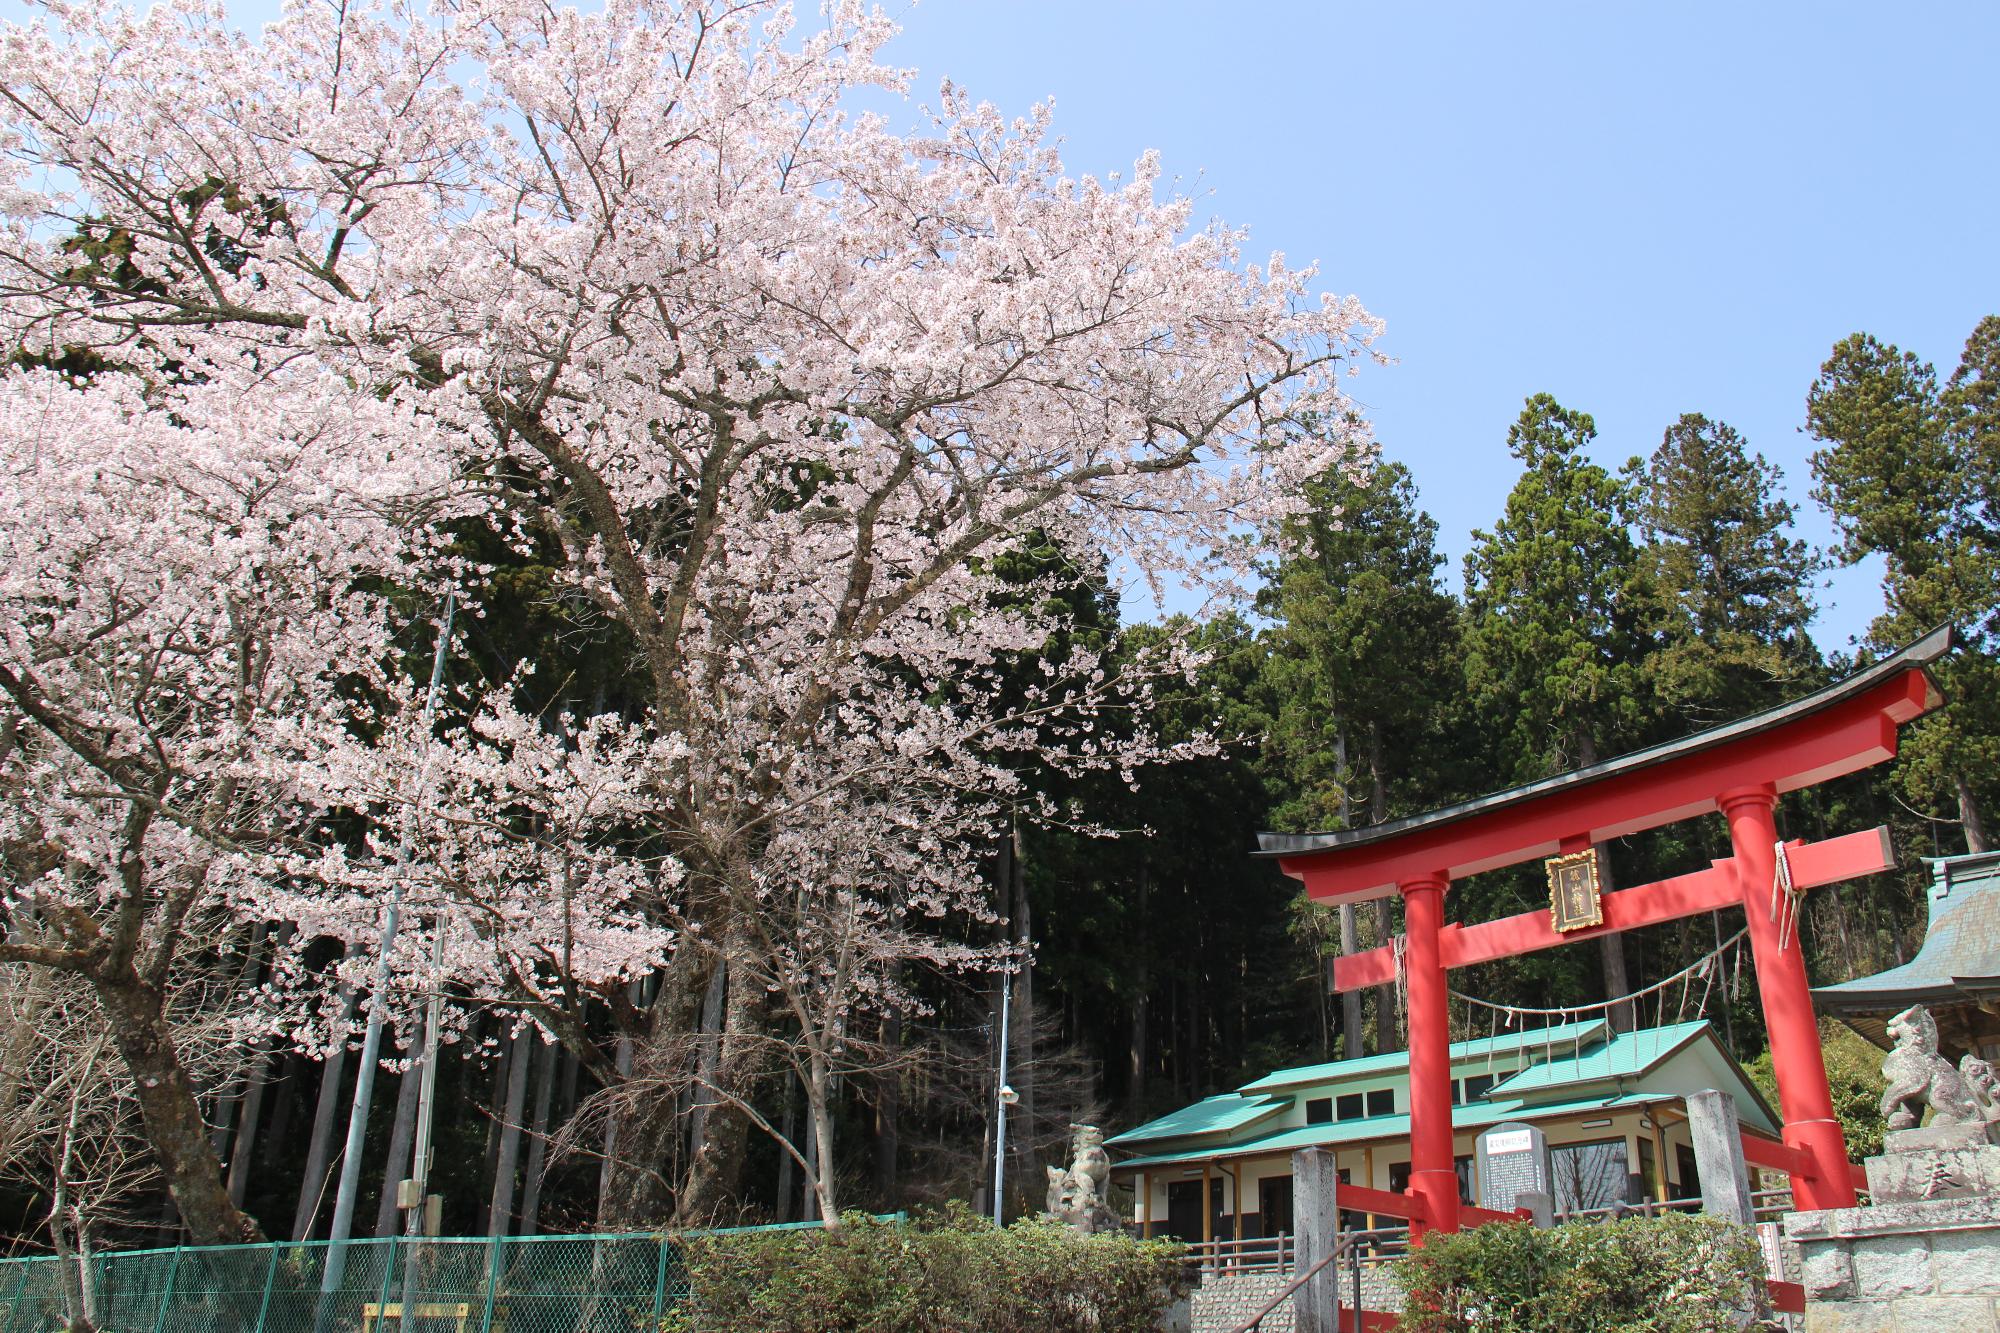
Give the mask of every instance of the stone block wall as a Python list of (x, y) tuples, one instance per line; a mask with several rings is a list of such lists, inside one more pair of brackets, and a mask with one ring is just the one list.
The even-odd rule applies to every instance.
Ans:
[(1807, 1304), (1805, 1333), (2000, 1333), (2000, 1199), (1938, 1199), (1794, 1215), (1786, 1219), (1787, 1239), (1798, 1246)]
[[(1210, 1275), (1193, 1295), (1193, 1333), (1229, 1333), (1269, 1303), (1293, 1279), (1291, 1273), (1257, 1272)], [(1394, 1312), (1401, 1310), (1401, 1290), (1392, 1279), (1389, 1262), (1365, 1262), (1361, 1270), (1362, 1307), (1371, 1311)], [(1293, 1303), (1288, 1299), (1262, 1321), (1262, 1333), (1294, 1333)], [(1350, 1299), (1352, 1272), (1342, 1263), (1338, 1297), (1343, 1303)]]
[[(1267, 1304), (1291, 1279), (1291, 1274), (1273, 1271), (1209, 1276), (1193, 1296), (1193, 1333), (1229, 1333)], [(1287, 1301), (1265, 1319), (1262, 1326), (1266, 1333), (1293, 1333), (1294, 1322), (1291, 1304)]]

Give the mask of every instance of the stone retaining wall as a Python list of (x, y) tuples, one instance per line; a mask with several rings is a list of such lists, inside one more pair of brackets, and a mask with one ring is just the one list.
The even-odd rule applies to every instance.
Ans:
[(1788, 1240), (1799, 1246), (1807, 1305), (1805, 1333), (2000, 1333), (2000, 1201), (1989, 1199), (1936, 1199), (1791, 1215), (1784, 1223)]
[[(1210, 1275), (1193, 1295), (1193, 1333), (1229, 1333), (1260, 1310), (1292, 1281), (1292, 1273), (1262, 1272)], [(1401, 1290), (1392, 1279), (1390, 1262), (1365, 1262), (1360, 1270), (1363, 1307), (1371, 1311), (1392, 1312), (1401, 1310)], [(1288, 1299), (1262, 1321), (1261, 1333), (1292, 1333), (1294, 1326), (1292, 1302)], [(1339, 1283), (1339, 1298), (1344, 1302), (1351, 1298), (1352, 1270), (1342, 1264)]]

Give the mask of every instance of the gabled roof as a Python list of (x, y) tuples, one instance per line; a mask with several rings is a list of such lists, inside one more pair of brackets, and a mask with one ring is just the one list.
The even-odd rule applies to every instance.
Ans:
[(1704, 1020), (1619, 1034), (1591, 1050), (1552, 1058), (1534, 1065), (1497, 1084), (1488, 1094), (1495, 1099), (1523, 1096), (1550, 1089), (1641, 1076), (1703, 1035), (1710, 1027)]
[[(1567, 1050), (1605, 1036), (1609, 1028), (1603, 1019), (1593, 1019), (1458, 1042), (1449, 1047), (1449, 1058), (1453, 1063), (1522, 1050), (1540, 1050), (1556, 1046)], [(1315, 1084), (1331, 1084), (1348, 1082), (1406, 1070), (1409, 1060), (1408, 1051), (1396, 1051), (1358, 1058), (1279, 1070), (1243, 1086), (1241, 1092), (1264, 1092)]]
[(1924, 943), (1913, 958), (1901, 965), (1873, 975), (1814, 989), (1814, 1000), (1825, 1011), (1841, 1014), (1891, 1013), (1912, 1004), (1962, 998), (1979, 993), (2000, 994), (2000, 852), (1928, 860), (1934, 876), (1928, 903), (1929, 918)]
[(1114, 1145), (1224, 1133), (1250, 1125), (1287, 1106), (1290, 1099), (1281, 1097), (1245, 1096), (1238, 1093), (1228, 1093), (1210, 1097), (1113, 1137), (1106, 1142)]
[[(1283, 1130), (1247, 1140), (1184, 1149), (1113, 1162), (1114, 1171), (1191, 1163), (1219, 1158), (1286, 1154), (1307, 1147), (1327, 1147), (1385, 1139), (1407, 1139), (1410, 1133), (1409, 1115), (1402, 1114), (1354, 1120), (1330, 1122)], [(1452, 1108), (1454, 1129), (1476, 1128), (1513, 1119), (1536, 1120), (1678, 1100), (1677, 1094), (1634, 1092), (1531, 1105), (1517, 1100), (1480, 1101)]]

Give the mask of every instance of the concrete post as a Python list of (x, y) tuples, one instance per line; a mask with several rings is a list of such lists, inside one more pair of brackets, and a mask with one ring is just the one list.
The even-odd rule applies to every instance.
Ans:
[(1742, 1146), (1740, 1123), (1733, 1096), (1714, 1089), (1689, 1094), (1685, 1099), (1700, 1182), (1703, 1212), (1748, 1226), (1755, 1223), (1754, 1203)]
[[(1304, 1275), (1334, 1252), (1339, 1233), (1338, 1182), (1334, 1152), (1321, 1148), (1307, 1148), (1293, 1153), (1292, 1161), (1297, 1274)], [(1300, 1286), (1293, 1294), (1296, 1333), (1336, 1333), (1337, 1265), (1328, 1265), (1312, 1280)]]
[(1530, 1213), (1533, 1226), (1545, 1229), (1553, 1226), (1553, 1196), (1545, 1191), (1524, 1191), (1516, 1195), (1515, 1207), (1526, 1210)]

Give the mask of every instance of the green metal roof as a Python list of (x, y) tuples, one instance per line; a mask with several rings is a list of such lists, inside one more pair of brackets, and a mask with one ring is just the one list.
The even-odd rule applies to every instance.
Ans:
[[(1594, 1019), (1453, 1043), (1448, 1050), (1452, 1063), (1521, 1050), (1558, 1046), (1568, 1049), (1606, 1035), (1608, 1029), (1604, 1019)], [(1280, 1070), (1242, 1086), (1241, 1092), (1264, 1092), (1310, 1084), (1344, 1082), (1407, 1069), (1408, 1051), (1396, 1051), (1358, 1058)]]
[(1971, 993), (2000, 990), (2000, 852), (1931, 859), (1933, 882), (1929, 894), (1927, 931), (1921, 948), (1907, 963), (1870, 976), (1813, 989), (1814, 1000), (1822, 1009), (1836, 1013), (1893, 1012), (1913, 1003), (1952, 999)]
[[(1289, 1153), (1305, 1147), (1330, 1147), (1366, 1141), (1408, 1139), (1411, 1130), (1408, 1114), (1330, 1122), (1284, 1130), (1252, 1139), (1210, 1145), (1114, 1162), (1113, 1169), (1120, 1171), (1238, 1157)], [(1534, 1121), (1599, 1110), (1609, 1110), (1679, 1100), (1679, 1094), (1638, 1092), (1560, 1102), (1531, 1104), (1517, 1100), (1475, 1102), (1453, 1108), (1454, 1129), (1472, 1128), (1511, 1120)]]
[(1290, 1099), (1279, 1097), (1247, 1097), (1234, 1092), (1210, 1097), (1113, 1137), (1106, 1143), (1117, 1144), (1221, 1133), (1247, 1126), (1288, 1105)]
[(1641, 1075), (1703, 1034), (1708, 1028), (1707, 1022), (1697, 1021), (1619, 1034), (1591, 1050), (1555, 1057), (1534, 1065), (1497, 1084), (1488, 1094), (1494, 1098), (1509, 1097), (1557, 1087)]

